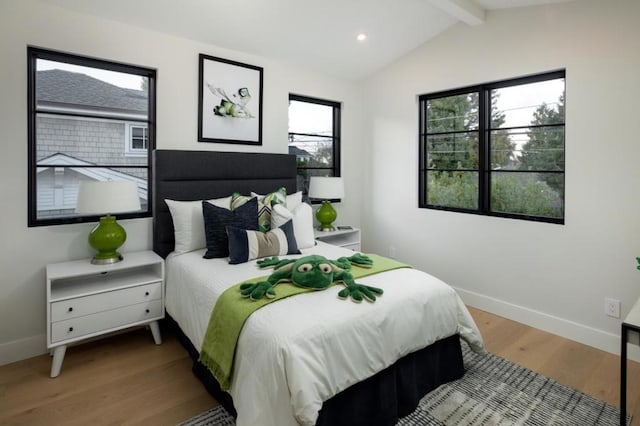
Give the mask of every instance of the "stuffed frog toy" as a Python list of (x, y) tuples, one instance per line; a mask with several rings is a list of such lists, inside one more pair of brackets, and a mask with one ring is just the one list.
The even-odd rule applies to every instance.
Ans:
[(323, 290), (327, 288), (334, 282), (339, 282), (347, 286), (337, 294), (342, 299), (350, 298), (355, 302), (360, 302), (364, 299), (374, 303), (376, 296), (383, 295), (383, 289), (356, 283), (350, 271), (352, 264), (369, 269), (373, 263), (369, 257), (358, 253), (350, 257), (342, 257), (336, 260), (331, 260), (319, 255), (311, 255), (302, 257), (298, 259), (280, 259), (276, 257), (268, 258), (258, 261), (258, 267), (263, 268), (273, 267), (274, 271), (266, 280), (255, 283), (248, 283), (240, 285), (240, 290), (243, 297), (248, 297), (252, 300), (258, 300), (265, 296), (270, 299), (276, 296), (274, 287), (281, 282), (290, 282), (297, 286), (317, 290)]

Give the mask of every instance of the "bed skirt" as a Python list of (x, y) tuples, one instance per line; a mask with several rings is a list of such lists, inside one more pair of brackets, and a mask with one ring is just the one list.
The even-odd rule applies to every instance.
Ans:
[[(396, 424), (398, 419), (413, 412), (424, 395), (442, 384), (463, 377), (464, 369), (459, 335), (454, 335), (435, 342), (429, 346), (405, 356), (389, 367), (373, 376), (346, 389), (323, 403), (316, 426), (352, 426), (356, 425), (379, 426), (391, 426)], [(209, 393), (233, 416), (237, 415), (231, 396), (223, 391), (205, 366), (198, 361), (199, 353), (172, 318), (167, 315), (165, 321), (175, 332), (180, 342), (187, 350), (193, 362), (192, 371), (201, 381)]]

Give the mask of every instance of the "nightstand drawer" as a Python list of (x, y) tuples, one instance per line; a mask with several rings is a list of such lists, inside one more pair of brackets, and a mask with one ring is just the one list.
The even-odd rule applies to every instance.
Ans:
[(147, 302), (106, 311), (58, 322), (51, 324), (51, 339), (52, 343), (73, 339), (95, 333), (112, 330), (116, 329), (123, 326), (129, 326), (147, 320), (160, 319), (163, 315), (162, 303), (161, 299)]
[(162, 287), (161, 282), (101, 293), (93, 295), (75, 298), (51, 303), (51, 322), (55, 322), (65, 320), (131, 305), (153, 300), (157, 300), (162, 298)]

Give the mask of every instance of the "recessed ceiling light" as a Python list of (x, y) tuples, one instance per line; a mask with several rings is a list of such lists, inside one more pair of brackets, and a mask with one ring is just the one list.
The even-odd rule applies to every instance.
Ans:
[(357, 36), (357, 40), (359, 41), (363, 41), (367, 39), (367, 34), (363, 33), (359, 33)]

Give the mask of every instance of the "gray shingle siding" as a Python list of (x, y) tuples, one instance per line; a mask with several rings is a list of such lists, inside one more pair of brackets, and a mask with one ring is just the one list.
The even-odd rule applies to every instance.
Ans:
[(147, 162), (146, 157), (125, 156), (125, 122), (90, 120), (76, 118), (55, 116), (40, 116), (37, 121), (38, 148), (36, 157), (37, 161), (57, 153), (63, 153), (82, 160), (97, 164), (126, 165), (137, 165), (146, 166)]

